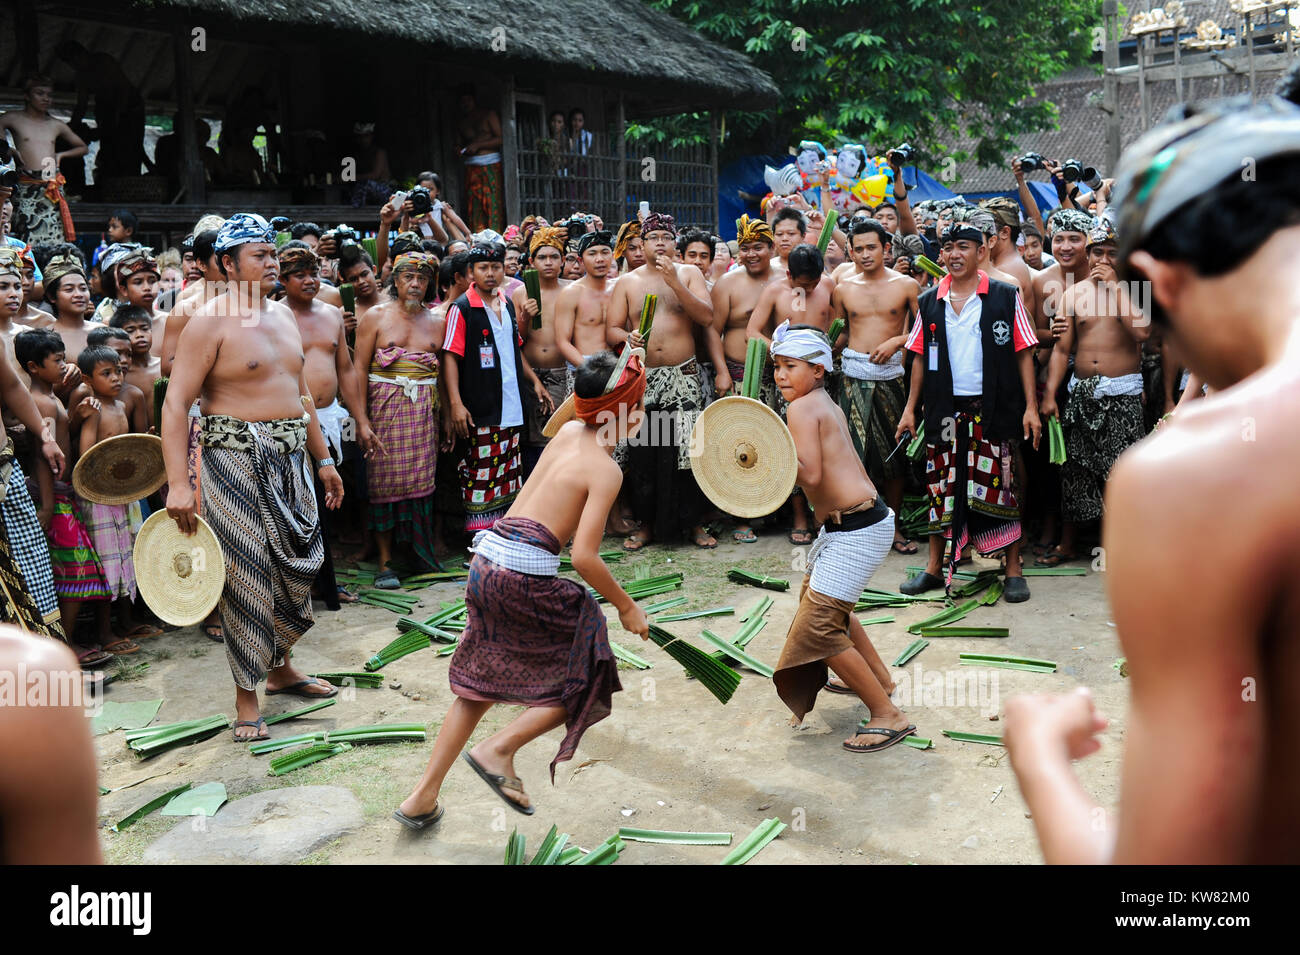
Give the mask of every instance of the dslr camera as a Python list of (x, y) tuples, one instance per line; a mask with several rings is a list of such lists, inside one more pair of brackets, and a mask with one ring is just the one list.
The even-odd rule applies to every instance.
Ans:
[(418, 216), (429, 214), (433, 207), (431, 195), (428, 189), (422, 186), (417, 186), (410, 191), (407, 196), (411, 202), (413, 215)]
[(585, 214), (575, 213), (566, 220), (555, 223), (556, 227), (566, 229), (569, 242), (575, 240), (590, 230), (591, 218)]
[(361, 234), (351, 227), (345, 224), (341, 224), (327, 233), (322, 237), (334, 240), (336, 247), (340, 249), (344, 246), (349, 245), (355, 245), (359, 244), (362, 237)]
[(914, 162), (915, 152), (915, 147), (910, 144), (905, 142), (891, 150), (889, 158), (892, 159), (896, 158), (900, 165), (910, 164)]
[(1045, 169), (1045, 162), (1043, 156), (1033, 152), (1029, 152), (1018, 158), (1023, 172), (1027, 172)]
[(1102, 184), (1101, 176), (1095, 168), (1090, 166), (1084, 166), (1079, 159), (1069, 159), (1062, 165), (1062, 172), (1064, 179), (1068, 182), (1081, 182), (1093, 191), (1100, 188)]

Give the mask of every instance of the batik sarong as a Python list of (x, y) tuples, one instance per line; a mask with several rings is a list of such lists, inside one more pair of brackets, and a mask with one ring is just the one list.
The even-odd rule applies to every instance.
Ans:
[(1012, 447), (1009, 441), (992, 442), (983, 437), (982, 400), (978, 398), (956, 398), (954, 402), (954, 429), (951, 444), (926, 443), (926, 479), (930, 506), (928, 534), (942, 533), (953, 542), (945, 582), (950, 583), (962, 550), (972, 541), (981, 555), (988, 555), (1018, 541), (1021, 535), (1020, 511), (1015, 491)]
[(827, 660), (853, 647), (849, 634), (850, 614), (872, 576), (892, 547), (895, 517), (883, 501), (877, 500), (868, 508), (852, 508), (840, 517), (846, 522), (859, 515), (857, 522), (870, 522), (850, 530), (835, 530), (836, 524), (824, 524), (808, 555), (808, 573), (801, 588), (799, 603), (773, 677), (777, 693), (800, 721), (813, 708), (818, 693), (827, 681)]
[[(8, 552), (40, 617), (45, 624), (58, 626), (59, 613), (46, 535), (42, 529), (20, 463), (15, 459), (13, 441), (6, 436), (0, 449), (0, 514), (4, 518), (1, 536), (6, 539)], [(13, 601), (17, 597), (11, 594), (9, 599)]]
[(111, 599), (126, 597), (134, 601), (136, 594), (136, 577), (133, 558), (133, 542), (127, 505), (105, 505), (84, 500), (80, 501), (82, 520), (100, 562)]
[(552, 781), (557, 762), (571, 759), (585, 730), (611, 712), (612, 693), (621, 690), (616, 663), (608, 641), (605, 616), (584, 585), (546, 572), (560, 551), (560, 543), (546, 526), (525, 518), (501, 518), (493, 530), (476, 539), (476, 546), (483, 544), (482, 536), (492, 538), (494, 561), (478, 553), (471, 562), (465, 594), (468, 621), (450, 663), (449, 680), (452, 691), (461, 698), (536, 707), (564, 705), (566, 712), (566, 734), (551, 765)]
[(488, 229), (501, 233), (505, 231), (504, 184), (502, 164), (498, 161), (490, 164), (465, 164), (465, 178), (467, 195), (466, 222), (472, 232), (476, 233)]
[[(855, 449), (874, 484), (879, 485), (886, 480), (906, 477), (910, 461), (901, 451), (886, 462), (896, 446), (895, 434), (907, 399), (902, 374), (887, 378), (872, 378), (860, 376), (859, 372), (868, 370), (853, 359), (857, 353), (846, 353), (844, 360), (845, 371), (841, 381), (839, 404), (847, 419)], [(874, 370), (885, 367), (869, 361), (865, 364)]]
[(250, 423), (222, 414), (202, 418), (204, 519), (210, 524), (222, 547), (226, 570), (226, 583), (218, 606), (230, 667), (238, 688), (253, 690), (271, 668), (282, 665), (285, 655), (312, 625), (311, 587), (323, 561), (323, 543), (310, 471), (305, 417)]
[(110, 600), (115, 596), (108, 584), (104, 568), (78, 512), (71, 485), (57, 481), (54, 486), (54, 499), (53, 514), (48, 532), (49, 550), (56, 594), (59, 600), (91, 601)]
[(1066, 441), (1067, 460), (1061, 467), (1062, 506), (1064, 518), (1074, 521), (1087, 521), (1100, 518), (1103, 511), (1103, 491), (1111, 469), (1119, 456), (1144, 436), (1141, 374), (1135, 373), (1117, 378), (1094, 376), (1084, 379), (1071, 378), (1070, 396), (1061, 415)]
[(702, 507), (700, 491), (691, 470), (690, 445), (693, 428), (703, 403), (696, 359), (692, 358), (680, 365), (652, 367), (647, 370), (645, 398), (645, 420), (637, 434), (628, 441), (627, 473), (634, 511), (638, 519), (651, 525), (655, 538), (669, 542), (696, 525)]
[[(541, 405), (532, 389), (525, 387), (520, 389), (524, 410), (528, 444), (537, 447), (544, 446), (550, 441), (542, 434), (542, 430), (550, 416)], [(555, 408), (559, 407), (567, 397), (572, 387), (572, 377), (565, 366), (555, 368), (533, 368), (535, 372), (546, 390)]]
[(489, 529), (504, 515), (522, 487), (521, 441), (524, 428), (515, 426), (503, 428), (480, 427), (471, 432), (467, 454), (460, 464), (459, 473), (466, 518), (466, 531), (471, 532)]
[(438, 388), (439, 361), (435, 353), (404, 350), (399, 346), (376, 349), (370, 368), (368, 388), (368, 412), (374, 432), (387, 451), (367, 459), (368, 515), (373, 531), (394, 531), (397, 538), (409, 542), (419, 559), (428, 567), (437, 567), (434, 544), (434, 501), (439, 433)]
[(71, 214), (61, 190), (65, 179), (61, 174), (46, 180), (39, 171), (19, 172), (19, 179), (13, 190), (12, 200), (14, 205), (14, 234), (32, 246), (74, 241), (75, 237)]

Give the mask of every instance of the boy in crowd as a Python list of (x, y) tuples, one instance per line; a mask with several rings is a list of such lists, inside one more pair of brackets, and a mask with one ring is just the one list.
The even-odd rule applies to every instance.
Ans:
[(152, 354), (153, 342), (153, 318), (143, 306), (123, 306), (116, 311), (110, 322), (110, 327), (118, 329), (127, 336), (130, 348), (130, 358), (126, 373), (126, 383), (139, 390), (143, 395), (149, 432), (154, 432), (156, 427), (154, 403), (153, 399), (155, 382), (160, 378), (160, 359)]
[(895, 685), (852, 609), (892, 545), (894, 516), (869, 479), (852, 442), (845, 415), (824, 390), (825, 375), (832, 369), (832, 350), (824, 332), (814, 327), (783, 322), (773, 333), (772, 353), (777, 384), (788, 404), (787, 419), (798, 457), (798, 483), (823, 526), (808, 556), (808, 570), (800, 593), (799, 604), (773, 678), (777, 692), (799, 722), (813, 709), (818, 692), (826, 683), (828, 667), (867, 705), (871, 715), (843, 745), (849, 752), (868, 753), (888, 748), (917, 730), (889, 699)]

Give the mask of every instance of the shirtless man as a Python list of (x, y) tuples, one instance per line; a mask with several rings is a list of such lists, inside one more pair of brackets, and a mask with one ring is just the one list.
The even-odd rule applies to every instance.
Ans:
[(557, 348), (571, 370), (581, 366), (584, 360), (599, 352), (607, 350), (605, 313), (612, 286), (609, 280), (614, 263), (611, 232), (603, 231), (585, 233), (579, 240), (585, 272), (584, 277), (567, 285), (560, 294), (556, 304), (555, 321), (555, 339)]
[(222, 225), (215, 244), (222, 272), (229, 279), (226, 291), (201, 307), (186, 325), (173, 367), (163, 414), (162, 432), (168, 483), (167, 511), (185, 534), (196, 531), (197, 502), (188, 477), (187, 414), (196, 397), (201, 401), (203, 514), (221, 543), (227, 566), (226, 585), (219, 607), (227, 655), (236, 685), (236, 741), (269, 737), (259, 711), (256, 684), (266, 678), (267, 692), (317, 698), (337, 695), (337, 689), (296, 669), (289, 658), (292, 645), (312, 626), (311, 584), (323, 561), (323, 544), (313, 491), (303, 477), (310, 467), (325, 485), (327, 506), (337, 508), (342, 498), (342, 484), (317, 420), (306, 378), (302, 339), (291, 310), (267, 298), (278, 277), (274, 231), (259, 215), (236, 214)]
[[(642, 267), (646, 261), (646, 254), (641, 233), (641, 223), (635, 220), (624, 224), (619, 230), (614, 248), (614, 256), (616, 265), (621, 262), (623, 275)], [(611, 278), (618, 278), (617, 269)]]
[(1017, 244), (1020, 233), (1020, 208), (1016, 200), (1006, 197), (995, 197), (981, 202), (981, 208), (992, 214), (995, 221), (995, 233), (989, 237), (989, 263), (991, 267), (1009, 276), (1019, 289), (1027, 311), (1035, 315), (1036, 304), (1034, 294), (1033, 272), (1022, 257)]
[(637, 551), (658, 537), (672, 540), (687, 527), (697, 547), (715, 549), (717, 542), (699, 521), (703, 508), (702, 497), (690, 468), (690, 434), (704, 401), (697, 368), (695, 327), (708, 325), (714, 320), (708, 290), (698, 268), (673, 263), (675, 228), (672, 216), (651, 212), (642, 220), (641, 231), (647, 256), (646, 264), (617, 280), (607, 308), (607, 343), (615, 351), (630, 340), (634, 348), (642, 344), (636, 328), (646, 294), (658, 295), (654, 322), (645, 346), (647, 354), (646, 427), (628, 447), (628, 470), (637, 516), (645, 523), (624, 542), (625, 549)]
[(1067, 374), (1069, 355), (1074, 354), (1074, 370), (1069, 383), (1069, 400), (1062, 416), (1068, 457), (1060, 472), (1063, 526), (1060, 544), (1035, 563), (1049, 567), (1078, 557), (1076, 539), (1078, 524), (1102, 518), (1102, 495), (1110, 472), (1120, 454), (1145, 436), (1142, 396), (1143, 388), (1138, 348), (1150, 335), (1149, 323), (1115, 279), (1117, 236), (1109, 222), (1099, 219), (1088, 239), (1089, 278), (1064, 290), (1052, 327), (1058, 341), (1053, 350), (1041, 412), (1045, 416), (1059, 413), (1055, 396)]
[(471, 232), (476, 233), (487, 228), (501, 234), (505, 229), (504, 184), (501, 152), (503, 138), (500, 117), (496, 111), (478, 106), (473, 85), (465, 84), (457, 89), (461, 115), (458, 126), (461, 145), (460, 154), (465, 162), (466, 222)]
[[(842, 353), (843, 379), (839, 402), (848, 422), (853, 443), (873, 484), (882, 489), (885, 500), (896, 514), (901, 513), (904, 481), (910, 461), (901, 453), (890, 456), (894, 448), (894, 434), (907, 397), (904, 384), (903, 350), (917, 306), (919, 287), (915, 280), (884, 267), (884, 251), (891, 238), (877, 219), (867, 219), (853, 225), (850, 232), (851, 252), (856, 271), (834, 286), (833, 301), (834, 312), (845, 319), (847, 344)], [(895, 523), (893, 549), (902, 554), (916, 553), (917, 548)]]
[[(310, 249), (282, 247), (279, 254), (280, 277), (285, 293), (284, 302), (295, 317), (302, 340), (305, 360), (304, 375), (320, 426), (336, 462), (342, 461), (344, 434), (350, 430), (367, 454), (381, 450), (366, 412), (365, 394), (348, 348), (342, 312), (336, 307), (316, 300), (320, 285), (318, 260)], [(340, 602), (356, 603), (356, 597), (345, 590), (334, 578), (333, 557), (327, 543), (318, 583), (328, 609), (337, 610)], [(316, 489), (323, 536), (328, 540), (329, 519), (324, 506), (323, 486)], [(338, 402), (341, 394), (347, 407)]]
[(36, 264), (29, 246), (19, 251), (22, 258), (23, 273), (22, 277), (23, 289), (23, 308), (13, 319), (14, 324), (20, 328), (47, 328), (53, 324), (54, 320), (50, 313), (35, 306), (43, 294), (43, 278), (38, 284)]
[[(530, 264), (538, 273), (541, 296), (541, 307), (528, 296), (526, 285), (520, 284), (511, 297), (524, 341), (524, 356), (548, 392), (552, 409), (564, 401), (569, 391), (569, 373), (557, 341), (556, 313), (562, 290), (572, 283), (560, 278), (566, 252), (561, 229), (544, 226), (535, 231), (530, 240)], [(521, 389), (525, 415), (524, 477), (526, 481), (548, 440), (541, 432), (551, 414), (528, 389)], [(534, 321), (540, 314), (540, 327), (534, 327)]]
[(360, 321), (370, 309), (390, 301), (388, 297), (382, 290), (375, 273), (373, 263), (366, 252), (350, 246), (345, 247), (346, 251), (340, 255), (338, 270), (339, 282), (352, 284), (354, 292), (356, 321), (359, 327)]
[[(1051, 328), (1052, 320), (1059, 310), (1059, 301), (1066, 288), (1087, 279), (1090, 272), (1085, 242), (1093, 221), (1090, 215), (1073, 209), (1059, 209), (1048, 218), (1047, 229), (1055, 263), (1033, 276), (1035, 307), (1032, 311), (1040, 343), (1033, 356), (1040, 402), (1045, 396), (1047, 373), (1055, 343)], [(1057, 541), (1061, 511), (1059, 470), (1050, 463), (1047, 445), (1045, 441), (1034, 455), (1021, 447), (1021, 455), (1025, 465), (1026, 488), (1030, 507), (1042, 517), (1039, 539), (1033, 550), (1038, 555), (1045, 555)], [(1065, 403), (1063, 393), (1053, 395), (1058, 408)]]
[[(1119, 460), (1107, 488), (1104, 536), (1109, 600), (1130, 676), (1131, 700), (1125, 730), (1118, 816), (1096, 804), (1081, 785), (1070, 762), (1098, 751), (1105, 723), (1086, 691), (1010, 699), (1003, 718), (1008, 751), (1047, 863), (1195, 865), (1293, 864), (1300, 860), (1300, 829), (1293, 808), (1300, 800), (1300, 763), (1294, 757), (1300, 723), (1300, 647), (1293, 622), (1300, 611), (1300, 572), (1286, 553), (1300, 531), (1294, 467), (1300, 456), (1294, 411), (1300, 401), (1300, 299), (1293, 272), (1300, 245), (1295, 194), (1300, 112), (1275, 100), (1247, 109), (1219, 106), (1153, 130), (1124, 152), (1117, 177), (1120, 280), (1148, 282), (1146, 311), (1215, 392), (1185, 408)], [(1242, 179), (1242, 157), (1251, 157), (1253, 176)]]
[[(764, 288), (776, 278), (772, 265), (775, 240), (771, 228), (761, 219), (752, 220), (746, 215), (739, 220), (736, 258), (741, 266), (722, 275), (712, 287), (711, 296), (714, 318), (714, 331), (721, 337), (726, 369), (734, 388), (742, 386), (748, 340), (749, 320)], [(733, 533), (735, 541), (752, 544), (758, 540), (749, 522), (742, 520)]]
[[(24, 110), (0, 113), (0, 141), (7, 131), (13, 135), (15, 156), (19, 171), (19, 181), (14, 190), (15, 234), (30, 244), (62, 243), (66, 237), (63, 219), (66, 203), (58, 189), (60, 163), (65, 159), (73, 159), (86, 155), (88, 147), (67, 124), (50, 116), (48, 111), (53, 101), (53, 84), (47, 77), (33, 74), (24, 83), (26, 102)], [(50, 201), (47, 190), (52, 183), (56, 186), (57, 201)], [(60, 138), (71, 146), (61, 152), (58, 148)]]
[[(824, 272), (823, 257), (814, 245), (797, 245), (786, 254), (785, 270), (763, 289), (749, 319), (747, 334), (749, 338), (762, 338), (769, 346), (769, 362), (765, 369), (761, 393), (766, 403), (784, 417), (786, 402), (773, 380), (774, 366), (771, 361), (770, 348), (773, 329), (782, 322), (809, 325), (827, 334), (832, 319), (834, 283)], [(795, 545), (811, 544), (812, 536), (802, 493), (797, 487), (791, 498), (793, 515), (789, 539)], [(791, 218), (782, 219), (783, 210), (777, 217), (777, 250), (781, 248), (780, 228), (791, 225)], [(773, 266), (775, 272), (777, 263), (774, 259)]]

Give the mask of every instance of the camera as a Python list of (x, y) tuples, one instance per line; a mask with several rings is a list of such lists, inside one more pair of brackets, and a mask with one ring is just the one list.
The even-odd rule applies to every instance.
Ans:
[(575, 213), (566, 220), (555, 223), (556, 227), (566, 229), (569, 242), (575, 240), (590, 230), (591, 218), (584, 214)]
[(1027, 172), (1045, 169), (1045, 164), (1044, 157), (1037, 153), (1029, 152), (1019, 158), (1022, 171)]
[(1093, 190), (1099, 189), (1103, 182), (1098, 172), (1094, 167), (1084, 166), (1079, 159), (1069, 159), (1062, 165), (1062, 174), (1067, 182), (1081, 182)]
[(329, 238), (334, 240), (336, 247), (341, 249), (343, 246), (359, 244), (362, 238), (361, 234), (346, 224), (341, 224), (325, 234), (324, 238)]
[(7, 188), (12, 188), (17, 185), (19, 179), (16, 167), (16, 163), (11, 148), (1, 132), (0, 134), (0, 186)]
[(891, 150), (891, 159), (896, 158), (900, 165), (913, 163), (915, 155), (915, 148), (909, 143), (905, 142)]
[(433, 208), (431, 195), (429, 191), (426, 187), (418, 186), (411, 190), (407, 196), (411, 202), (413, 215), (418, 216), (429, 214)]

